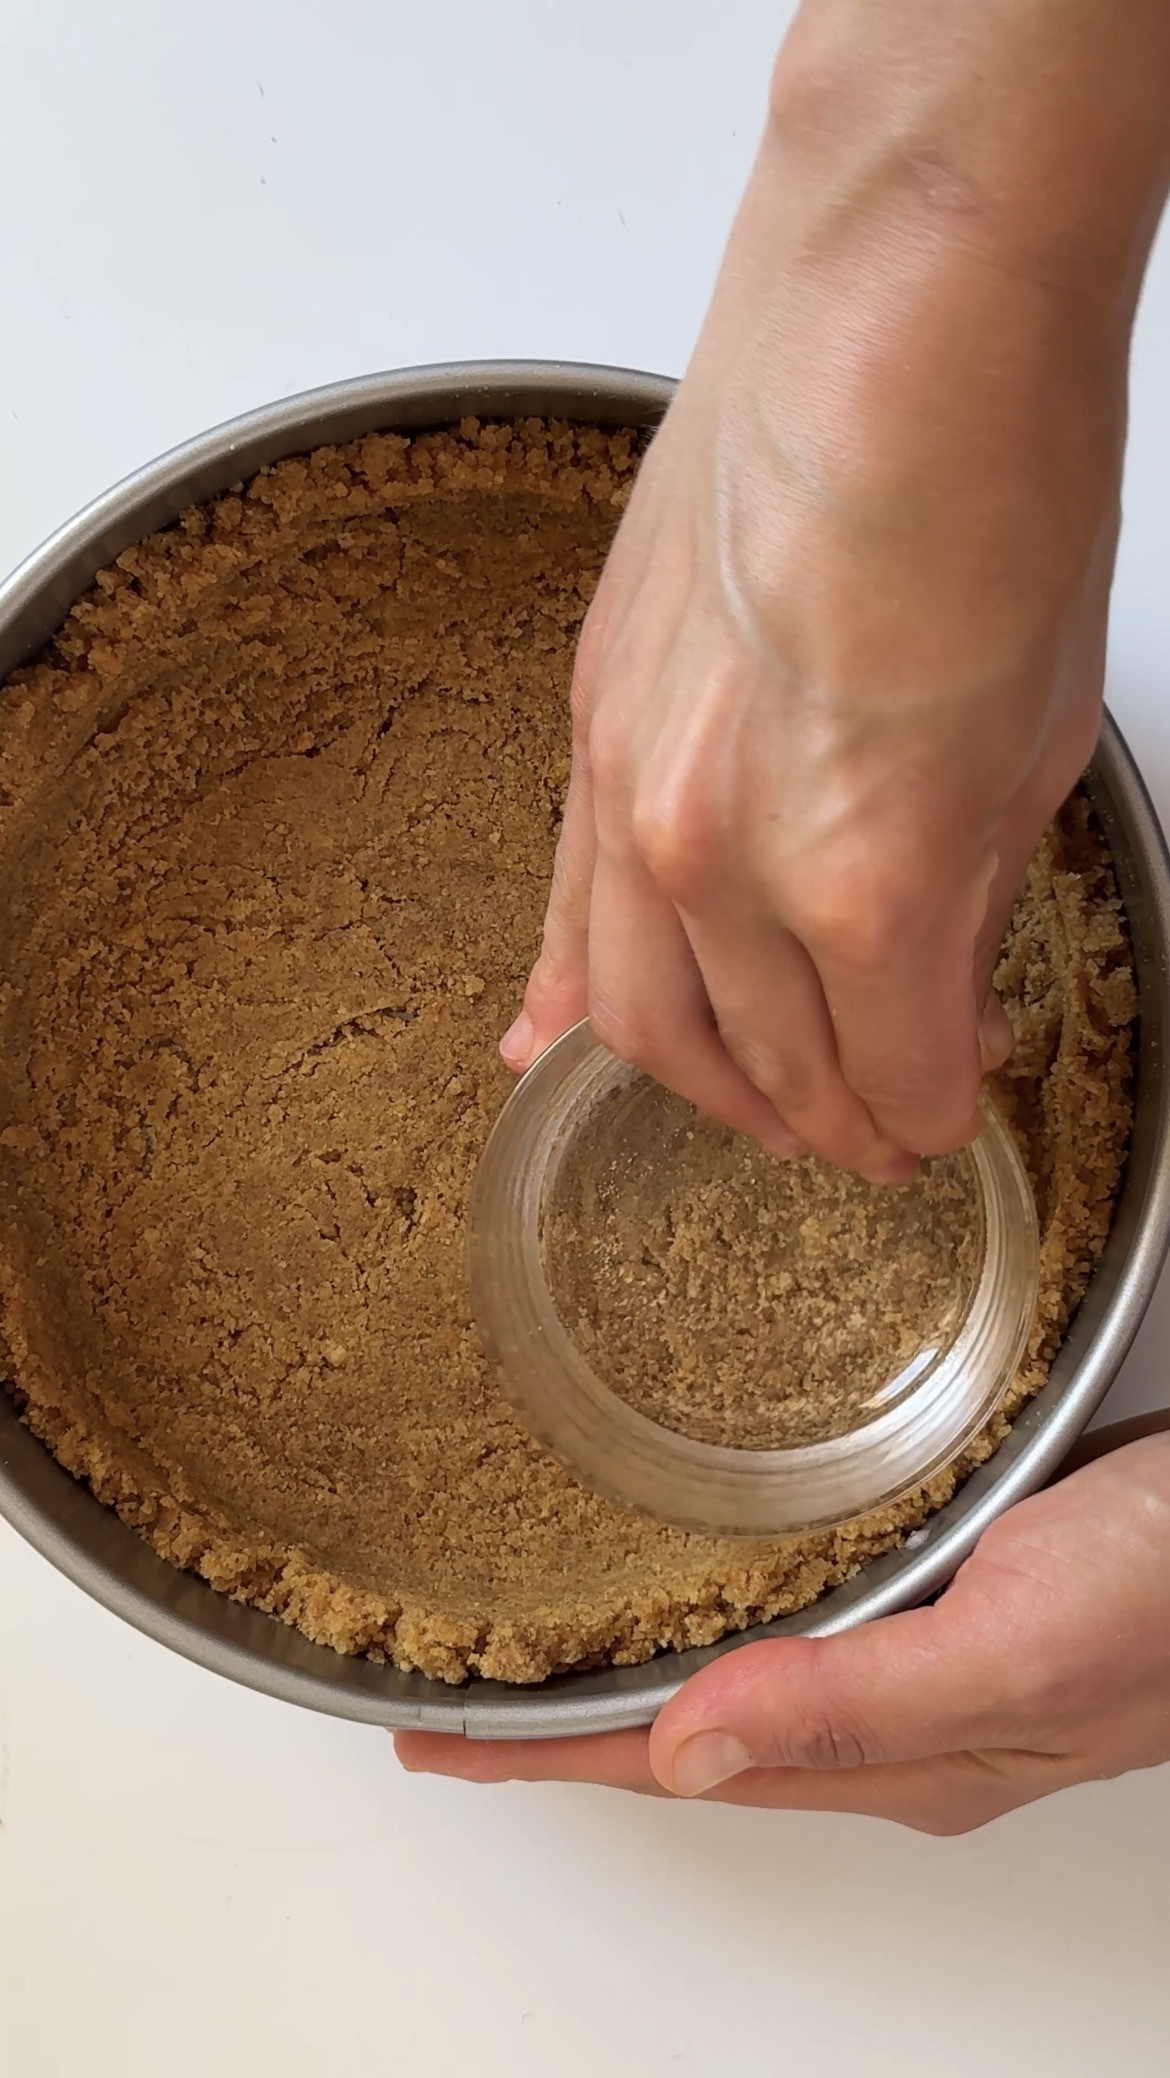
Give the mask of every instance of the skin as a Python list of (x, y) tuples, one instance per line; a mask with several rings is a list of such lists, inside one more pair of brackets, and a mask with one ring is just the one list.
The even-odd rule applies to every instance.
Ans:
[[(980, 1075), (1010, 1044), (989, 980), (1016, 887), (1043, 828), (1086, 764), (1099, 726), (1108, 600), (1117, 537), (1130, 334), (1141, 280), (1170, 179), (1169, 0), (806, 0), (776, 66), (767, 126), (694, 357), (640, 476), (583, 632), (573, 689), (574, 758), (542, 949), (503, 1053), (518, 1071), (584, 1014), (613, 1050), (780, 1154), (806, 1148), (881, 1182), (971, 1137)], [(750, 1804), (863, 1811), (938, 1833), (959, 1832), (1059, 1787), (1170, 1759), (1170, 1437), (1136, 1443), (1019, 1506), (990, 1530), (940, 1602), (831, 1640), (774, 1640), (726, 1654), (690, 1681), (649, 1732), (508, 1747), (401, 1734), (403, 1764), (476, 1780), (565, 1779)]]
[(1099, 724), (1107, 606), (1117, 532), (1129, 339), (1137, 292), (1167, 177), (1170, 11), (1157, 0), (814, 0), (800, 14), (776, 69), (769, 120), (696, 351), (640, 477), (583, 631), (573, 689), (574, 759), (542, 950), (503, 1052), (517, 1070), (585, 1013), (612, 1050), (781, 1153), (800, 1145), (882, 1182), (912, 1173), (915, 1155), (951, 1150), (972, 1134), (980, 1068), (1003, 1057), (1008, 1039), (987, 985), (1011, 902), (1039, 834), (1087, 762)]
[(890, 1819), (931, 1834), (958, 1834), (1061, 1788), (1157, 1764), (1170, 1756), (1170, 1434), (1130, 1445), (1016, 1507), (991, 1528), (938, 1602), (829, 1639), (782, 1639), (745, 1646), (718, 1659), (689, 1681), (649, 1730), (549, 1741), (495, 1743), (415, 1732), (396, 1735), (397, 1754), (405, 1767), (474, 1782), (560, 1780), (760, 1807), (846, 1811)]

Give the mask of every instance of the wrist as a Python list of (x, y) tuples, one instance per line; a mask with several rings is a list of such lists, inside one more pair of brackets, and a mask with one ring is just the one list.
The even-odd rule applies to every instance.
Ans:
[[(1021, 109), (942, 61), (924, 80), (908, 56), (906, 92), (886, 79), (863, 24), (903, 16), (902, 0), (864, 0), (864, 22), (850, 0), (807, 3), (796, 27), (814, 21), (819, 49), (798, 35), (779, 61), (770, 120), (687, 384), (718, 448), (726, 518), (742, 552), (732, 560), (760, 566), (747, 591), (765, 590), (776, 561), (775, 506), (834, 514), (834, 527), (872, 545), (917, 539), (927, 560), (939, 560), (949, 538), (953, 568), (1034, 568), (1043, 539), (1047, 597), (1057, 607), (1113, 532), (1124, 440), (1132, 265), (1112, 254), (1094, 257), (1101, 220), (1087, 203), (1079, 218), (1067, 196), (1049, 212), (1046, 180), (1013, 215), (1008, 199), (1028, 186), (1027, 154), (1012, 137)], [(1136, 180), (1125, 189), (1134, 210), (1117, 242), (1132, 254), (1139, 229)], [(998, 158), (988, 150), (989, 103), (1004, 135)], [(1017, 0), (1024, 16), (1051, 11), (1047, 0)], [(824, 22), (833, 23), (840, 51), (825, 51)], [(932, 0), (913, 0), (927, 25), (937, 11)], [(1109, 205), (1118, 224), (1124, 217), (1119, 190)], [(858, 21), (856, 41), (841, 36), (841, 25)]]

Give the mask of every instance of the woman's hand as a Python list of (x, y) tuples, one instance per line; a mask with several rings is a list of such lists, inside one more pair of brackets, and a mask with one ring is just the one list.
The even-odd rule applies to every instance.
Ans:
[(962, 1832), (1062, 1787), (1170, 1760), (1170, 1434), (1120, 1449), (1018, 1506), (991, 1527), (938, 1603), (824, 1640), (786, 1639), (751, 1644), (720, 1657), (689, 1681), (647, 1732), (498, 1744), (420, 1733), (398, 1734), (396, 1748), (405, 1767), (488, 1783), (514, 1779), (588, 1781), (647, 1792), (767, 1807), (849, 1811), (884, 1817), (939, 1835)]
[(771, 117), (695, 357), (643, 468), (583, 632), (573, 694), (574, 763), (541, 955), (503, 1052), (520, 1069), (582, 1014), (617, 1053), (780, 1153), (804, 1147), (881, 1181), (971, 1137), (981, 1069), (1004, 1058), (1008, 1035), (988, 985), (1013, 896), (1041, 831), (1088, 761), (1099, 723), (1107, 606), (1117, 527), (1129, 328), (1164, 158), (1150, 141), (1148, 85), (1108, 74), (1141, 7), (998, 0), (957, 12), (949, 0), (809, 0), (777, 68)]

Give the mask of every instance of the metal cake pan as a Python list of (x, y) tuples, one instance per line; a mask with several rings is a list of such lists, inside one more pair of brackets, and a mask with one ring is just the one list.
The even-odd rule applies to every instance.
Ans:
[[(398, 1728), (424, 1728), (497, 1738), (565, 1735), (646, 1724), (691, 1673), (718, 1653), (763, 1636), (830, 1633), (919, 1602), (949, 1579), (991, 1520), (1051, 1476), (1108, 1391), (1152, 1296), (1170, 1235), (1170, 1100), (1166, 1056), (1170, 1022), (1170, 868), (1157, 817), (1120, 731), (1107, 717), (1088, 783), (1113, 852), (1133, 940), (1140, 1008), (1135, 1119), (1130, 1157), (1106, 1250), (1043, 1390), (1025, 1409), (996, 1455), (970, 1477), (953, 1501), (890, 1553), (803, 1612), (688, 1653), (667, 1653), (640, 1667), (559, 1676), (531, 1689), (473, 1680), (457, 1688), (317, 1647), (282, 1622), (240, 1605), (165, 1562), (57, 1464), (21, 1422), (11, 1399), (0, 1391), (0, 1512), (55, 1566), (93, 1597), (145, 1633), (211, 1670), (276, 1697), (333, 1715)], [(488, 362), (426, 367), (359, 378), (277, 402), (203, 434), (135, 473), (65, 525), (0, 586), (0, 678), (38, 652), (100, 568), (129, 545), (278, 458), (376, 430), (417, 430), (476, 416), (556, 415), (588, 423), (651, 426), (661, 417), (674, 388), (666, 378), (606, 367), (536, 362)]]

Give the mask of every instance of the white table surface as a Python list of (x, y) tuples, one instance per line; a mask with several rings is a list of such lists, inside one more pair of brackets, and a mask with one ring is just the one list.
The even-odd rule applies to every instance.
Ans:
[[(487, 1791), (400, 1775), (386, 1737), (260, 1699), (180, 1661), (98, 1609), (5, 1530), (0, 1533), (3, 1932), (0, 1948), (0, 2062), (10, 2078), (327, 2078), (353, 2070), (578, 2078), (937, 2072), (948, 2078), (1170, 2072), (1170, 1768), (1068, 1794), (958, 1841), (935, 1842), (864, 1820), (670, 1806), (579, 1788), (509, 1786)], [(684, 362), (759, 122), (771, 49), (789, 9), (760, 0), (358, 0), (98, 0), (0, 0), (0, 569), (127, 470), (203, 427), (272, 397), (369, 369), (471, 355), (560, 355), (678, 372)], [(1170, 251), (1164, 243), (1147, 291), (1137, 346), (1127, 522), (1116, 597), (1110, 697), (1165, 813), (1170, 810)], [(1118, 1413), (1164, 1397), (1170, 1291), (1164, 1286), (1110, 1405)]]

